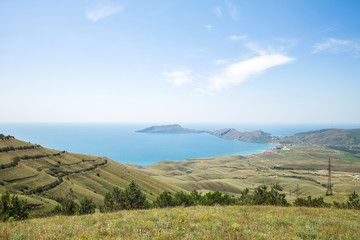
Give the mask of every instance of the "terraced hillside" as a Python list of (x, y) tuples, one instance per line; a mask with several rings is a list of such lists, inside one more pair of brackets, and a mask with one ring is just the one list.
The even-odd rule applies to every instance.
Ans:
[(45, 148), (41, 146), (21, 141), (12, 137), (6, 137), (2, 135), (0, 139), (0, 193), (7, 191), (21, 195), (21, 198), (26, 198), (33, 210), (33, 214), (37, 215), (47, 213), (57, 204), (56, 200), (66, 195), (72, 187), (77, 198), (80, 199), (86, 196), (93, 199), (96, 204), (102, 204), (105, 193), (112, 190), (114, 186), (123, 187), (127, 186), (131, 180), (135, 180), (150, 200), (154, 199), (156, 196), (165, 190), (172, 192), (181, 190), (135, 170), (132, 170), (108, 159), (99, 157), (72, 153)]
[(344, 152), (332, 149), (304, 146), (289, 146), (290, 150), (285, 150), (245, 156), (232, 156), (194, 159), (189, 159), (181, 161), (164, 161), (145, 167), (137, 167), (137, 169), (160, 180), (190, 191), (194, 189), (201, 191), (213, 191), (217, 190), (237, 195), (245, 188), (253, 189), (260, 185), (274, 183), (278, 183), (284, 186), (285, 192), (290, 200), (298, 196), (306, 196), (310, 195), (317, 196), (324, 196), (326, 192), (328, 159), (331, 159), (333, 166), (333, 172), (334, 196), (327, 201), (338, 200), (344, 200), (346, 195), (354, 191), (360, 192), (360, 157)]

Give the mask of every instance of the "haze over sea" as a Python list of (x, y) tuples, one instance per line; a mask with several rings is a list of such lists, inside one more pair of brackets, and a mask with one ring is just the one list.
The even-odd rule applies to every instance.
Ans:
[[(207, 134), (160, 134), (138, 133), (134, 131), (154, 125), (161, 125), (152, 123), (132, 124), (48, 124), (33, 123), (29, 124), (19, 123), (0, 123), (0, 133), (7, 135), (12, 135), (21, 140), (39, 144), (45, 147), (72, 152), (101, 156), (106, 156), (121, 163), (132, 163), (144, 166), (149, 165), (164, 160), (180, 160), (192, 158), (234, 155), (245, 155), (262, 152), (273, 147), (275, 143), (255, 143), (223, 139)], [(279, 124), (182, 124), (183, 127), (201, 130), (215, 130), (227, 127), (233, 127), (240, 131), (251, 131), (260, 129), (273, 135), (280, 136), (285, 136), (300, 132), (329, 128), (360, 128), (360, 125), (322, 124), (311, 125)]]

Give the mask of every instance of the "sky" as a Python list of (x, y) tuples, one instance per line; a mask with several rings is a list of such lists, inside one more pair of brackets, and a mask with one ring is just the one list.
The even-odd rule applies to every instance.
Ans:
[(2, 100), (0, 106), (0, 122), (14, 123), (18, 122), (121, 123), (149, 122), (164, 123), (355, 123), (360, 123), (360, 1), (298, 0), (253, 0), (249, 1), (229, 0), (156, 0), (116, 1), (72, 0), (52, 1), (0, 0), (0, 91)]

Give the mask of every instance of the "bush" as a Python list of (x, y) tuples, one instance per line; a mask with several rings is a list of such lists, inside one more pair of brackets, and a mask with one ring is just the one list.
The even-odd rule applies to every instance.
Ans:
[(192, 206), (196, 205), (196, 203), (193, 198), (192, 195), (188, 194), (185, 193), (181, 191), (176, 193), (173, 200), (173, 204), (176, 206), (183, 206), (185, 207)]
[(129, 186), (125, 188), (125, 191), (123, 191), (117, 187), (114, 187), (113, 192), (106, 193), (104, 200), (104, 205), (99, 209), (103, 212), (114, 211), (125, 209), (143, 209), (151, 207), (149, 203), (146, 199), (146, 195), (142, 193), (140, 187), (132, 180), (129, 185)]
[(175, 206), (173, 197), (172, 196), (170, 192), (165, 191), (159, 195), (155, 200), (154, 202), (153, 200), (153, 205), (156, 207), (163, 208), (167, 207), (171, 207)]
[(9, 192), (7, 192), (1, 196), (0, 214), (0, 218), (2, 221), (6, 221), (10, 219), (21, 220), (28, 218), (28, 211), (27, 200), (19, 200), (18, 196), (14, 195), (11, 197)]
[(79, 205), (74, 201), (75, 197), (75, 195), (71, 187), (69, 191), (65, 198), (61, 198), (60, 201), (60, 205), (56, 206), (53, 211), (54, 213), (68, 215), (73, 215), (77, 213), (79, 209)]
[(92, 199), (88, 199), (86, 196), (84, 199), (80, 201), (80, 205), (79, 207), (78, 214), (91, 214), (95, 213), (95, 210), (96, 206)]
[(360, 210), (360, 199), (358, 194), (354, 191), (353, 193), (349, 195), (348, 201), (345, 203), (339, 203), (335, 201), (334, 202), (334, 206), (338, 208), (352, 209), (356, 209)]
[(250, 204), (255, 205), (273, 205), (282, 206), (286, 206), (290, 205), (288, 204), (286, 199), (286, 195), (279, 192), (283, 190), (283, 188), (278, 184), (274, 184), (273, 186), (272, 184), (270, 191), (267, 190), (267, 186), (260, 186), (255, 189), (254, 193), (251, 197)]
[(308, 198), (297, 198), (294, 202), (294, 206), (314, 207), (330, 207), (331, 205), (331, 204), (324, 202), (324, 198), (323, 197), (313, 198), (313, 200), (311, 196), (306, 197)]

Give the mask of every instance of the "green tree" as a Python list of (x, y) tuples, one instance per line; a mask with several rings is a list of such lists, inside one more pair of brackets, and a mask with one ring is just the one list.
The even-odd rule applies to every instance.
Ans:
[(128, 209), (141, 209), (148, 208), (150, 204), (148, 202), (146, 199), (146, 195), (142, 193), (141, 189), (140, 188), (135, 182), (132, 179), (129, 185), (125, 190), (125, 208)]
[(55, 213), (60, 213), (66, 215), (73, 215), (77, 213), (79, 208), (79, 205), (74, 201), (76, 197), (72, 189), (73, 188), (70, 188), (68, 193), (67, 193), (66, 197), (60, 200), (60, 205), (56, 206), (54, 210)]
[(92, 199), (86, 197), (80, 201), (80, 205), (79, 207), (78, 214), (91, 214), (95, 213), (95, 210), (96, 206)]
[(100, 211), (105, 212), (118, 211), (124, 209), (140, 209), (149, 208), (150, 204), (146, 199), (146, 195), (142, 193), (140, 187), (132, 180), (129, 185), (124, 191), (117, 187), (114, 187), (112, 192), (106, 193), (104, 199), (104, 205), (100, 207)]
[(169, 207), (173, 207), (174, 205), (174, 200), (170, 192), (165, 191), (159, 195), (155, 200), (153, 203), (154, 206), (161, 208)]
[(11, 197), (9, 192), (4, 193), (6, 194), (2, 194), (1, 198), (0, 211), (0, 217), (2, 221), (6, 221), (11, 217), (17, 220), (20, 220), (28, 218), (28, 213), (27, 200), (20, 200), (17, 195), (12, 195)]

